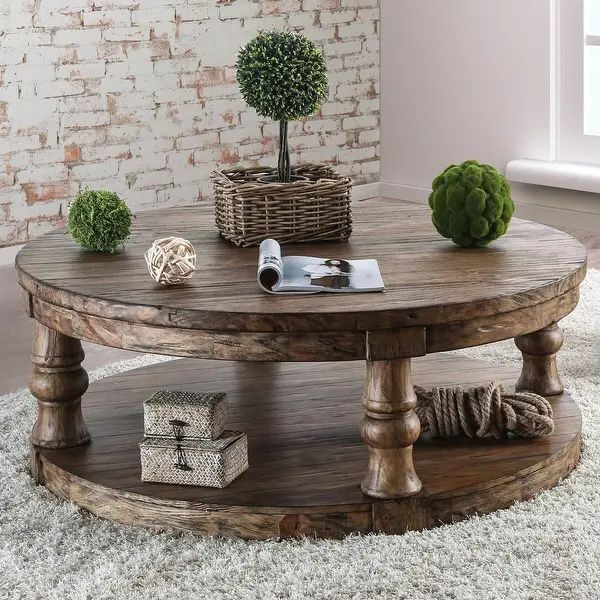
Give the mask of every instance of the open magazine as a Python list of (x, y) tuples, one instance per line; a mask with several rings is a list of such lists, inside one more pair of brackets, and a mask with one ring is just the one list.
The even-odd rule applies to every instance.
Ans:
[(260, 244), (257, 279), (259, 285), (265, 292), (274, 294), (283, 293), (351, 292), (363, 292), (386, 291), (376, 259), (354, 260), (328, 259), (303, 256), (292, 256), (282, 257), (280, 244), (275, 239), (266, 239)]

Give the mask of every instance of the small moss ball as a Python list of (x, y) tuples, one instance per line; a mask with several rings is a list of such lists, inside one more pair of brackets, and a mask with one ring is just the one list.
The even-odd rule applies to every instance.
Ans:
[(96, 252), (113, 253), (129, 238), (132, 219), (132, 213), (122, 199), (115, 193), (105, 190), (94, 190), (86, 189), (78, 194), (69, 206), (68, 228), (73, 240), (84, 248)]
[(492, 166), (471, 160), (458, 165), (450, 165), (434, 179), (432, 186), (433, 190), (429, 198), (429, 204), (432, 210), (432, 222), (439, 233), (461, 247), (483, 247), (498, 238), (506, 232), (514, 211), (514, 207), (509, 185), (505, 177)]

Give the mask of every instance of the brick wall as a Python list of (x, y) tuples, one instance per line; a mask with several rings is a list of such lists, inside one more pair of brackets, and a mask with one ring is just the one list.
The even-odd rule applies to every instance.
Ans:
[(276, 164), (277, 124), (262, 120), (242, 100), (235, 82), (234, 62), (238, 47), (260, 29), (287, 28), (303, 32), (324, 49), (330, 74), (330, 93), (319, 114), (290, 126), (293, 161), (324, 161), (335, 163), (341, 172), (353, 175), (357, 184), (377, 180), (379, 171), (379, 75), (378, 0), (0, 0), (0, 246), (23, 242), (61, 224), (69, 201), (82, 186), (104, 187), (119, 193), (134, 210), (187, 203), (211, 196), (208, 174), (216, 166), (234, 164)]

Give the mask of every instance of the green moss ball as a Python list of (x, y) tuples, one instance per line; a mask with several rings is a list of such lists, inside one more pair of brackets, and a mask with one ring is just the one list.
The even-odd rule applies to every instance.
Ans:
[(458, 245), (465, 247), (484, 247), (506, 232), (514, 211), (514, 206), (507, 179), (493, 167), (471, 160), (458, 165), (450, 165), (432, 182), (433, 191), (429, 198), (429, 204), (432, 210), (432, 221), (438, 232)]
[(122, 199), (115, 193), (105, 190), (94, 190), (86, 189), (78, 194), (70, 205), (68, 219), (68, 229), (75, 242), (88, 250), (96, 252), (113, 253), (129, 238), (132, 219), (132, 213)]

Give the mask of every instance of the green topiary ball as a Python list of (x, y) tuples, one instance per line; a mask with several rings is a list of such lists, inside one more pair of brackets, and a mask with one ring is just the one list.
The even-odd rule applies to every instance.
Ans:
[(328, 86), (327, 69), (322, 51), (311, 41), (302, 34), (289, 31), (261, 31), (244, 46), (240, 49), (236, 64), (236, 75), (243, 98), (259, 115), (271, 118), (277, 121), (289, 121), (308, 116), (316, 112), (327, 96)]
[(514, 205), (506, 178), (492, 166), (471, 160), (458, 165), (450, 165), (433, 181), (429, 204), (432, 210), (432, 220), (435, 227), (440, 234), (462, 247), (482, 247), (505, 234), (514, 211)]
[(106, 190), (94, 190), (86, 189), (78, 194), (70, 205), (68, 219), (68, 228), (71, 235), (76, 242), (90, 251), (112, 253), (129, 238), (132, 219), (132, 214), (125, 202), (121, 200), (117, 194)]

